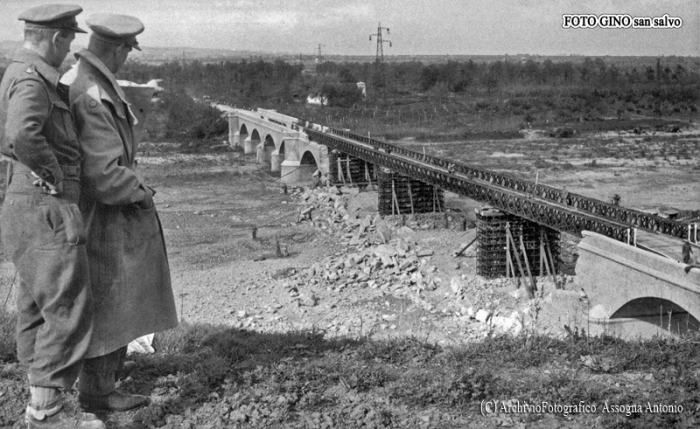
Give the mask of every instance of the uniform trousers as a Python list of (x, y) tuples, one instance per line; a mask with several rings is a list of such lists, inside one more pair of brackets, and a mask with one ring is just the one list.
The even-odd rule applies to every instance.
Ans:
[(77, 167), (66, 167), (64, 172), (70, 172), (62, 183), (63, 191), (55, 196), (32, 184), (35, 179), (26, 168), (14, 161), (12, 171), (8, 172), (8, 187), (0, 218), (0, 228), (5, 254), (15, 265), (19, 279), (17, 294), (17, 348), (19, 361), (28, 373), (30, 386), (68, 390), (74, 385), (89, 345), (92, 328), (92, 303), (86, 247), (86, 230), (77, 204), (80, 193)]
[(85, 359), (83, 367), (78, 380), (78, 391), (83, 395), (90, 397), (96, 397), (108, 395), (115, 391), (118, 375), (122, 368), (125, 360), (128, 346), (124, 346), (108, 354), (91, 358)]

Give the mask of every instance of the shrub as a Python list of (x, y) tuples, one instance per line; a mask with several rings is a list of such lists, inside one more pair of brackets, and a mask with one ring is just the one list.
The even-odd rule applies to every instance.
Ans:
[(156, 137), (175, 138), (184, 138), (207, 139), (223, 135), (228, 132), (228, 122), (222, 118), (222, 113), (217, 109), (206, 104), (196, 102), (183, 91), (173, 91), (163, 93), (160, 109), (165, 118), (165, 130), (156, 132)]
[(349, 107), (361, 101), (362, 97), (361, 90), (357, 87), (356, 83), (325, 83), (320, 90), (321, 94), (326, 97), (330, 106), (345, 107)]

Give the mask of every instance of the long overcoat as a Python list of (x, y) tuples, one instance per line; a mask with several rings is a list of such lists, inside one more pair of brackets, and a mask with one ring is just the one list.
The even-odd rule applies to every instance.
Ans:
[(83, 191), (80, 204), (88, 229), (87, 247), (95, 310), (94, 330), (87, 357), (101, 356), (121, 348), (140, 336), (173, 328), (178, 322), (162, 228), (155, 207), (141, 209), (136, 203), (144, 200), (149, 189), (135, 172), (135, 158), (138, 143), (134, 129), (135, 118), (124, 93), (107, 67), (91, 51), (83, 50), (76, 54), (78, 61), (76, 78), (70, 85), (70, 102), (75, 118), (78, 137), (84, 152), (81, 178)]

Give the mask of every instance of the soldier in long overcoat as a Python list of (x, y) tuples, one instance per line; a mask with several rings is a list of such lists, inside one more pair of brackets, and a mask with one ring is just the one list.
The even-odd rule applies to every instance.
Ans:
[(173, 328), (178, 324), (164, 239), (159, 219), (152, 198), (154, 191), (143, 182), (136, 172), (135, 158), (138, 143), (135, 130), (136, 119), (125, 95), (114, 76), (133, 48), (139, 49), (135, 36), (144, 30), (143, 24), (136, 17), (108, 14), (99, 14), (88, 17), (87, 24), (93, 31), (88, 48), (77, 53), (78, 62), (75, 80), (70, 83), (70, 101), (79, 138), (85, 155), (82, 164), (83, 191), (80, 206), (87, 223), (88, 233), (87, 245), (95, 310), (93, 333), (86, 359), (79, 377), (79, 400), (86, 409), (119, 411), (139, 407), (147, 402), (147, 397), (116, 392), (115, 382), (129, 342), (144, 335)]

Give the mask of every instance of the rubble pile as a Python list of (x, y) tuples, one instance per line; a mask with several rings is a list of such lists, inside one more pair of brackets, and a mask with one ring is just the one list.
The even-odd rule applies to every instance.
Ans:
[[(463, 265), (457, 257), (467, 245), (455, 252), (436, 247), (419, 232), (447, 227), (459, 231), (466, 224), (459, 215), (439, 213), (410, 216), (381, 216), (375, 213), (363, 216), (348, 211), (348, 201), (358, 195), (356, 191), (342, 193), (334, 186), (314, 190), (298, 189), (291, 194), (302, 207), (299, 222), (311, 222), (318, 229), (337, 238), (342, 247), (339, 251), (317, 262), (286, 280), (285, 289), (298, 307), (313, 307), (319, 304), (320, 296), (341, 296), (343, 292), (367, 297), (386, 296), (410, 300), (414, 308), (441, 318), (440, 324), (445, 330), (466, 340), (496, 332), (518, 334), (526, 327), (536, 323), (538, 308), (547, 299), (551, 300), (551, 292), (557, 290), (553, 278), (538, 277), (536, 298), (532, 301), (523, 299), (524, 282), (530, 279), (510, 278), (488, 279), (475, 275), (473, 268), (468, 272), (460, 271)], [(381, 329), (396, 329), (394, 313), (376, 316), (375, 321)], [(573, 277), (560, 275), (556, 278), (560, 289), (572, 284)], [(330, 330), (341, 334), (349, 330), (337, 321), (328, 325)], [(473, 260), (475, 246), (465, 251)], [(432, 235), (444, 233), (437, 230)]]

